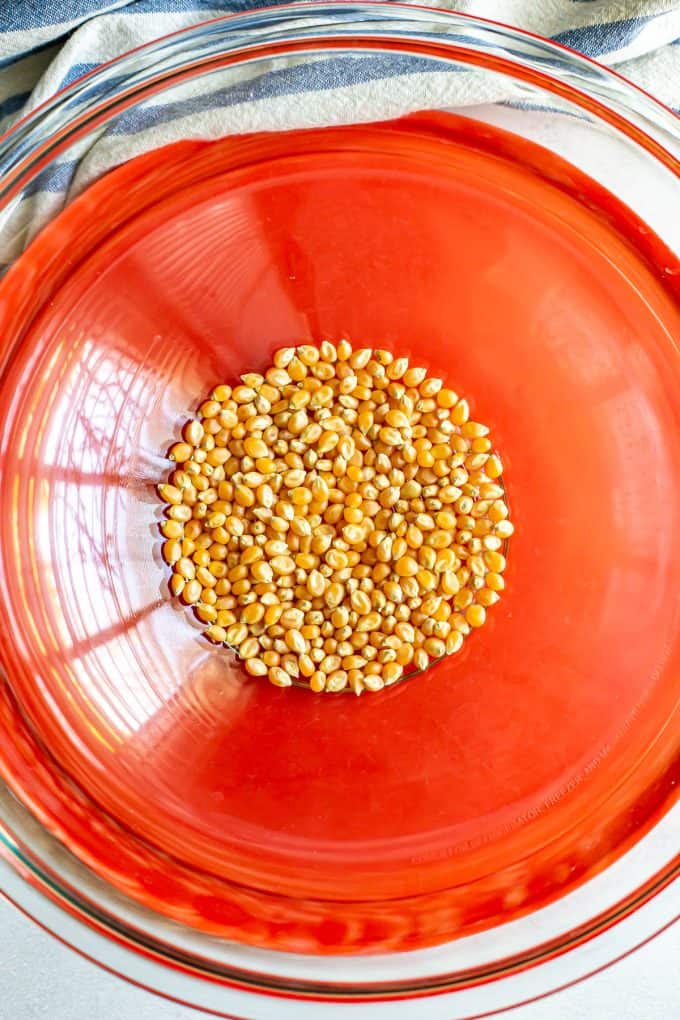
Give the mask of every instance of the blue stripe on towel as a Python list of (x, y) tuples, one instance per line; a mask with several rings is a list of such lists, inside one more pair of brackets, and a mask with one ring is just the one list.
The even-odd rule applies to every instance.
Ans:
[(597, 58), (609, 53), (614, 53), (629, 45), (638, 36), (645, 25), (654, 20), (653, 16), (611, 22), (581, 27), (564, 31), (552, 36), (555, 41), (563, 45), (579, 51), (588, 56)]

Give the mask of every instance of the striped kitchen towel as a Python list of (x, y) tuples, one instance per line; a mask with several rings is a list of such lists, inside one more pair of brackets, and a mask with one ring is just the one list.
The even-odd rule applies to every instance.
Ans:
[[(228, 82), (218, 76), (172, 90), (124, 113), (98, 135), (77, 143), (39, 175), (22, 201), (0, 215), (0, 268), (7, 266), (41, 226), (87, 184), (108, 169), (137, 154), (180, 137), (213, 137), (231, 132), (358, 120), (381, 119), (433, 104), (455, 106), (513, 98), (504, 82), (495, 90), (487, 75), (444, 75), (422, 60), (376, 55), (356, 60), (272, 61), (267, 67), (243, 71), (238, 81), (231, 75)], [(0, 4), (0, 130), (5, 130), (64, 86), (124, 52), (160, 36), (219, 16), (281, 5), (282, 0), (13, 0)], [(617, 69), (676, 110), (680, 110), (680, 0), (427, 0), (429, 6), (465, 12), (511, 24), (553, 39)], [(14, 157), (0, 148), (0, 178)]]

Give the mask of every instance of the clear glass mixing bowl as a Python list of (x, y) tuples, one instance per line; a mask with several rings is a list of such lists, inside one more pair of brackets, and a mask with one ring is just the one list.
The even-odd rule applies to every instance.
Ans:
[[(613, 962), (671, 923), (677, 914), (680, 630), (677, 598), (680, 557), (678, 122), (670, 112), (610, 71), (544, 40), (481, 20), (406, 5), (309, 3), (218, 19), (135, 50), (64, 89), (0, 139), (0, 253), (7, 272), (0, 286), (0, 586), (4, 609), (0, 640), (0, 873), (5, 895), (45, 927), (97, 962), (151, 989), (223, 1016), (298, 1018), (354, 1009), (362, 1016), (478, 1017), (541, 996)], [(507, 456), (509, 493), (516, 521), (506, 599), (464, 655), (378, 698), (316, 698), (247, 681), (228, 655), (209, 650), (166, 596), (154, 485), (167, 467), (162, 455), (179, 424), (214, 382), (260, 365), (281, 344), (343, 334), (412, 351), (479, 399)], [(523, 229), (498, 236), (468, 172), (461, 204), (461, 140), (499, 174), (498, 217), (521, 210)], [(455, 208), (488, 228), (485, 245), (464, 253), (451, 226)], [(535, 205), (513, 186), (527, 168), (540, 183)], [(582, 236), (561, 218), (592, 201)], [(530, 237), (544, 259), (519, 264), (517, 245)], [(485, 301), (467, 300), (482, 273)]]

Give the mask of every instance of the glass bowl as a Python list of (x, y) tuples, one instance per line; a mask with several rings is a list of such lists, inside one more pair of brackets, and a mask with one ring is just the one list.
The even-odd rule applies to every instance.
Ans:
[[(670, 923), (677, 913), (680, 634), (677, 593), (680, 576), (679, 288), (678, 123), (671, 113), (608, 70), (548, 42), (489, 22), (406, 5), (309, 3), (218, 19), (144, 46), (78, 80), (17, 125), (0, 141), (0, 252), (7, 271), (0, 285), (0, 584), (5, 612), (0, 637), (0, 844), (5, 894), (47, 928), (99, 963), (163, 994), (225, 1016), (295, 1018), (354, 1007), (364, 1016), (421, 1014), (425, 1017), (485, 1015), (553, 991), (613, 961)], [(457, 656), (379, 696), (353, 699), (277, 690), (245, 676), (228, 652), (212, 650), (167, 593), (154, 487), (168, 468), (163, 455), (182, 421), (215, 383), (261, 367), (279, 345), (344, 337), (409, 353), (465, 394), (499, 441), (516, 531), (510, 545), (507, 592), (488, 623)]]

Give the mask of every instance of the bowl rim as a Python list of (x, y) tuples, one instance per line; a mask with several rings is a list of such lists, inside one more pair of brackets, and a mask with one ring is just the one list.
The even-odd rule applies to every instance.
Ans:
[[(33, 177), (47, 161), (78, 138), (80, 122), (85, 118), (87, 131), (106, 113), (107, 103), (96, 104), (72, 124), (58, 113), (71, 99), (92, 100), (90, 94), (109, 81), (109, 72), (135, 66), (135, 58), (181, 47), (183, 41), (225, 26), (226, 32), (258, 28), (258, 23), (275, 28), (304, 13), (305, 19), (338, 16), (358, 19), (366, 24), (402, 20), (406, 26), (428, 21), (445, 30), (455, 24), (531, 44), (553, 61), (552, 73), (534, 71), (524, 76), (558, 94), (566, 89), (572, 101), (612, 122), (659, 159), (677, 176), (680, 171), (680, 115), (618, 72), (562, 44), (489, 18), (398, 0), (297, 0), (272, 7), (260, 7), (244, 13), (226, 14), (168, 33), (108, 60), (57, 91), (0, 134), (0, 211), (23, 186), (22, 176)], [(258, 42), (247, 46), (229, 45), (236, 62), (244, 62), (255, 49), (261, 57), (274, 55), (279, 47), (267, 47)], [(569, 70), (590, 78), (589, 85), (602, 90), (609, 102), (598, 102), (570, 81)], [(309, 50), (320, 41), (331, 42), (327, 33), (307, 30), (297, 36), (307, 42), (301, 49)], [(384, 40), (390, 37), (389, 32), (363, 30), (347, 37), (352, 44), (375, 35)], [(460, 57), (455, 44), (440, 44), (431, 51), (436, 56)], [(144, 91), (157, 91), (174, 68), (148, 79)], [(321, 22), (320, 27), (339, 37), (337, 48), (347, 48), (337, 24)], [(36, 145), (42, 132), (53, 136), (56, 127), (58, 136), (41, 147)], [(506, 59), (499, 63), (519, 69), (523, 63)], [(626, 117), (616, 110), (624, 93)], [(116, 101), (116, 110), (126, 107), (125, 94)], [(196, 61), (188, 68), (210, 64), (210, 60)], [(290, 53), (290, 38), (283, 43), (285, 51)], [(560, 65), (565, 82), (555, 72)], [(534, 61), (530, 59), (524, 65), (524, 71)], [(135, 93), (134, 103), (142, 97)], [(25, 152), (33, 143), (34, 151)]]
[[(92, 963), (142, 989), (209, 1014), (234, 1020), (316, 1020), (320, 1003), (332, 1012), (359, 1004), (387, 1011), (375, 1013), (377, 1017), (410, 1020), (414, 997), (408, 996), (372, 1001), (367, 998), (311, 997), (298, 988), (289, 996), (277, 990), (202, 977), (196, 978), (190, 969), (164, 959), (149, 946), (138, 947), (122, 934), (112, 934), (99, 920), (83, 914), (72, 900), (62, 898), (49, 880), (43, 881), (23, 858), (23, 873), (8, 861), (8, 833), (0, 827), (0, 876), (8, 879), (1, 892), (5, 900), (49, 934)], [(613, 923), (595, 938), (572, 949), (567, 955), (570, 966), (566, 975), (561, 964), (565, 956), (547, 959), (540, 968), (531, 967), (517, 974), (481, 985), (454, 991), (437, 990), (428, 997), (417, 997), (419, 1013), (425, 1020), (440, 1020), (453, 1014), (442, 1012), (442, 1007), (456, 1008), (458, 1020), (480, 1020), (538, 1001), (569, 988), (594, 975), (602, 973), (672, 927), (680, 918), (680, 911), (669, 884), (674, 881), (677, 893), (680, 864), (678, 859), (674, 876), (635, 907), (633, 912)], [(495, 987), (503, 995), (503, 1002), (486, 993)], [(533, 976), (542, 974), (544, 982), (537, 990)]]

